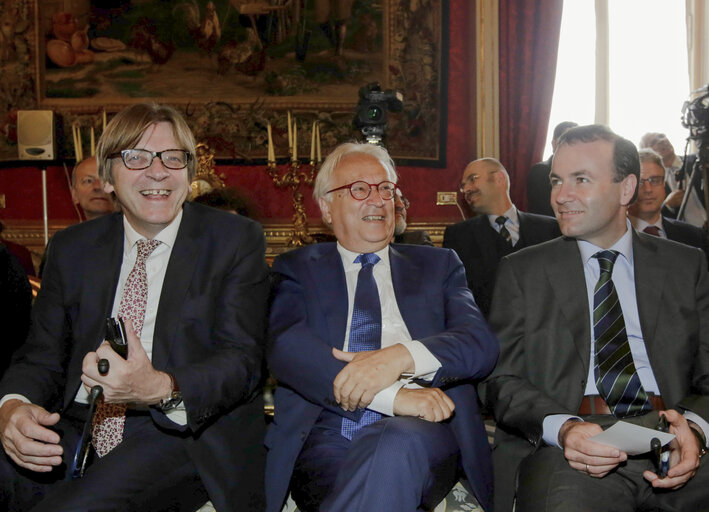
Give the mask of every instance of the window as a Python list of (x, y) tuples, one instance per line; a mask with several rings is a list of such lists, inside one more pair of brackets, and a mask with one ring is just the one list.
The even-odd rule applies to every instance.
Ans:
[[(685, 3), (660, 0), (565, 0), (562, 21), (556, 77), (545, 157), (551, 154), (551, 138), (554, 127), (561, 121), (574, 121), (580, 124), (599, 122), (606, 123), (617, 133), (637, 144), (643, 133), (651, 131), (665, 132), (679, 155), (683, 153), (688, 132), (681, 124), (681, 110), (690, 93), (689, 82), (685, 16)], [(596, 72), (596, 3), (607, 2), (608, 59), (608, 119), (595, 119), (596, 100), (604, 101), (603, 93), (597, 95), (595, 82)]]

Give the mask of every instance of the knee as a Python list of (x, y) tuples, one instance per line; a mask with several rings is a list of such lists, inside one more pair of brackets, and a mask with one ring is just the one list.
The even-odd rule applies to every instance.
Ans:
[(436, 449), (435, 445), (437, 441), (436, 429), (431, 427), (440, 426), (416, 418), (404, 417), (394, 417), (382, 420), (362, 430), (362, 438), (367, 442), (366, 438), (376, 439), (376, 451), (377, 457), (382, 457), (386, 460), (392, 462), (396, 461), (403, 466), (416, 465), (421, 464), (429, 458), (429, 452)]

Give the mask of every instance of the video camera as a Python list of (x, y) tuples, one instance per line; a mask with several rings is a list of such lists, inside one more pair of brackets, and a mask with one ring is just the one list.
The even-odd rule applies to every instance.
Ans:
[(403, 96), (401, 92), (390, 90), (382, 90), (379, 82), (373, 82), (359, 89), (359, 101), (354, 121), (354, 127), (360, 129), (365, 138), (369, 143), (381, 145), (381, 141), (388, 121), (388, 112), (400, 112), (403, 108)]

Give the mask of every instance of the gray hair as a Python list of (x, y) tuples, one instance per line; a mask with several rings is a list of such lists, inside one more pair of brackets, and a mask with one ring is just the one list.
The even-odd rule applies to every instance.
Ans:
[(342, 159), (355, 154), (362, 154), (374, 157), (379, 162), (386, 172), (389, 181), (396, 183), (398, 178), (393, 161), (386, 150), (380, 146), (368, 143), (362, 143), (352, 142), (342, 144), (335, 148), (327, 157), (318, 172), (316, 180), (314, 185), (313, 196), (316, 202), (321, 198), (325, 198), (326, 194), (332, 187), (332, 179), (335, 171)]
[(650, 148), (644, 148), (638, 150), (638, 154), (641, 165), (644, 162), (648, 162), (656, 164), (658, 167), (664, 171), (665, 167), (663, 163), (662, 158), (657, 152)]

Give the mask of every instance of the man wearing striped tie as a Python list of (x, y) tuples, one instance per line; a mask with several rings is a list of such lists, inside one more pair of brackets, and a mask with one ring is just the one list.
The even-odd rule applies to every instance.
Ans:
[[(705, 257), (700, 251), (633, 230), (627, 218), (628, 205), (636, 198), (640, 164), (635, 146), (600, 124), (573, 128), (563, 135), (552, 165), (552, 203), (564, 237), (530, 248), (502, 260), (492, 306), (491, 325), (501, 339), (501, 362), (485, 384), (486, 397), (498, 423), (495, 442), (496, 512), (511, 510), (516, 485), (517, 511), (566, 511), (705, 510), (709, 471), (699, 466), (709, 431), (709, 286)], [(655, 428), (663, 414), (675, 439), (669, 444), (671, 469), (665, 478), (658, 476), (648, 442), (647, 453), (633, 454), (589, 439), (620, 420)]]
[(409, 511), (433, 509), (463, 474), (476, 498), (486, 509), (492, 504), (490, 453), (472, 382), (489, 374), (498, 356), (498, 345), (467, 289), (462, 263), (452, 250), (408, 244), (389, 244), (395, 225), (394, 198), (397, 189), (394, 165), (386, 150), (372, 144), (349, 144), (340, 145), (329, 155), (318, 174), (314, 189), (325, 222), (331, 225), (338, 242), (313, 245), (281, 255), (273, 262), (278, 281), (270, 316), (268, 362), (280, 385), (275, 394), (275, 417), (266, 439), (268, 453), (266, 477), (267, 511), (280, 512), (289, 490), (301, 511)]

